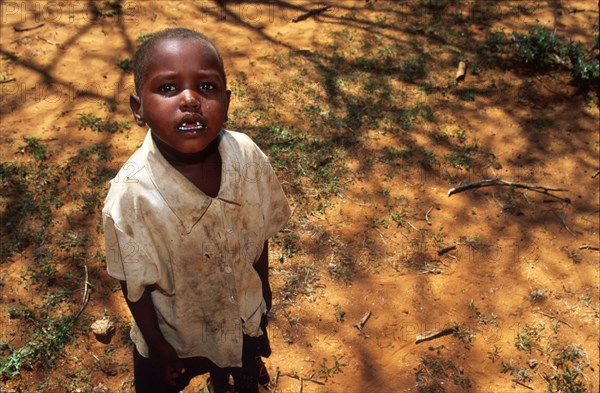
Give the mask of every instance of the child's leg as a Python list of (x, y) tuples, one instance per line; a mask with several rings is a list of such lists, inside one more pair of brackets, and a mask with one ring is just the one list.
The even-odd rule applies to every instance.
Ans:
[(134, 381), (136, 393), (153, 393), (157, 392), (172, 393), (177, 393), (190, 383), (188, 378), (187, 381), (181, 381), (182, 383), (175, 387), (168, 386), (162, 379), (160, 375), (156, 372), (152, 361), (148, 358), (143, 357), (134, 347), (134, 358), (133, 362), (134, 370)]
[(259, 372), (257, 359), (260, 355), (259, 348), (259, 338), (243, 335), (243, 343), (242, 366), (241, 368), (230, 368), (234, 381), (235, 389), (237, 393), (258, 393), (258, 376)]
[[(181, 359), (186, 372), (177, 379), (177, 385), (172, 387), (163, 382), (160, 375), (156, 371), (150, 359), (143, 357), (134, 347), (134, 380), (136, 393), (178, 393), (186, 387), (194, 377), (208, 373), (210, 371), (212, 376), (214, 369), (219, 369), (213, 362), (206, 358), (198, 357)], [(229, 375), (227, 372), (227, 381)], [(218, 393), (222, 390), (216, 390)], [(226, 392), (226, 390), (221, 391)]]

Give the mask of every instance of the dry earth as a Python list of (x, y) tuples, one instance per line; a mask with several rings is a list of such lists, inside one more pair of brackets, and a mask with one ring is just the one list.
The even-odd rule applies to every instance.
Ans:
[[(128, 97), (132, 87), (131, 75), (115, 65), (133, 55), (139, 37), (174, 25), (198, 29), (214, 39), (223, 51), (230, 85), (234, 91), (229, 127), (250, 133), (272, 158), (295, 211), (288, 227), (271, 242), (271, 270), (275, 299), (270, 332), (274, 352), (267, 363), (272, 378), (278, 375), (277, 392), (455, 392), (515, 392), (544, 391), (553, 377), (575, 369), (586, 392), (599, 391), (599, 276), (598, 241), (599, 215), (598, 159), (599, 147), (597, 95), (578, 92), (565, 71), (525, 72), (503, 59), (482, 63), (475, 50), (493, 30), (526, 32), (526, 24), (539, 24), (590, 47), (598, 24), (598, 3), (593, 1), (451, 2), (413, 0), (404, 2), (326, 1), (277, 1), (123, 2), (119, 13), (107, 2), (96, 2), (99, 12), (91, 12), (93, 2), (1, 1), (1, 161), (33, 166), (32, 149), (23, 138), (40, 137), (49, 163), (63, 164), (83, 149), (105, 142), (112, 157), (105, 165), (113, 174), (141, 142), (146, 130), (134, 127), (113, 133), (80, 128), (82, 113), (120, 121), (129, 120)], [(84, 264), (89, 274), (90, 299), (69, 335), (73, 340), (46, 365), (37, 360), (3, 383), (2, 392), (131, 392), (132, 372), (127, 333), (131, 319), (117, 284), (105, 274), (101, 233), (97, 231), (101, 201), (84, 211), (85, 174), (78, 180), (59, 183), (68, 196), (52, 212), (47, 245), (24, 239), (20, 252), (13, 252), (0, 263), (0, 335), (2, 361), (43, 331), (35, 327), (46, 317), (78, 313), (85, 286)], [(530, 190), (492, 187), (446, 196), (452, 186), (491, 177), (528, 184), (569, 189), (558, 194), (570, 204)], [(52, 279), (35, 286), (31, 262), (42, 247), (55, 247)], [(323, 161), (283, 160), (294, 152), (268, 142), (286, 131), (307, 137), (288, 140), (315, 142), (298, 153)], [(108, 344), (99, 342), (86, 327), (104, 315), (116, 322), (116, 334)], [(425, 58), (425, 73), (409, 81), (397, 77), (397, 65), (413, 55)], [(14, 310), (48, 303), (42, 295), (69, 288), (69, 297), (33, 318)], [(13, 232), (7, 213), (20, 197), (4, 194), (2, 200), (4, 245)], [(358, 62), (387, 49), (402, 48), (381, 67)], [(454, 333), (416, 344), (419, 333), (456, 326)], [(467, 76), (458, 86), (453, 80), (459, 60), (468, 61)], [(328, 3), (327, 11), (296, 23), (291, 20)], [(185, 392), (199, 392), (205, 381), (199, 377)], [(340, 175), (309, 176), (321, 167)], [(362, 332), (354, 326), (370, 311)], [(40, 342), (47, 347), (56, 336), (49, 334)], [(440, 256), (438, 250), (456, 244), (456, 248)], [(105, 181), (96, 190), (103, 198), (107, 185)], [(330, 114), (342, 122), (329, 128)], [(76, 242), (83, 233), (89, 234), (83, 245)], [(413, 115), (403, 109), (424, 110)]]

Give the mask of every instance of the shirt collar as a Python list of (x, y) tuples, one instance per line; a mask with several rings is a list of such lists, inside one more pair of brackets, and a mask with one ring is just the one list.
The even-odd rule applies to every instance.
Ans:
[(209, 197), (194, 185), (168, 162), (160, 152), (153, 140), (149, 129), (142, 146), (142, 150), (146, 159), (146, 164), (151, 180), (169, 207), (185, 227), (186, 231), (190, 233), (195, 224), (202, 218), (213, 201), (218, 199), (228, 203), (240, 204), (239, 199), (240, 189), (236, 185), (237, 181), (231, 181), (233, 175), (235, 179), (241, 179), (239, 159), (235, 154), (229, 135), (223, 130), (218, 136), (221, 140), (218, 149), (221, 156), (222, 165), (221, 174), (221, 182), (219, 192), (216, 198)]

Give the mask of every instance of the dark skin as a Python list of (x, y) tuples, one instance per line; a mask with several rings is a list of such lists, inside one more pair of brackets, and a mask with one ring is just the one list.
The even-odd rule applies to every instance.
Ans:
[[(230, 94), (225, 85), (225, 79), (214, 48), (208, 43), (193, 39), (166, 39), (156, 45), (153, 62), (149, 66), (141, 91), (131, 95), (130, 104), (136, 123), (140, 126), (149, 126), (158, 149), (169, 163), (207, 196), (216, 197), (220, 189), (222, 160), (218, 150), (219, 140), (218, 136), (227, 118)], [(174, 387), (178, 376), (185, 372), (174, 348), (162, 335), (151, 296), (152, 287), (147, 287), (139, 301), (133, 302), (128, 300), (126, 282), (122, 281), (121, 286), (132, 315), (148, 346), (150, 358), (165, 382)], [(254, 266), (262, 282), (263, 294), (269, 310), (271, 307), (271, 292), (268, 280), (268, 242), (265, 241), (263, 251)], [(216, 389), (220, 391), (226, 381), (213, 380)]]

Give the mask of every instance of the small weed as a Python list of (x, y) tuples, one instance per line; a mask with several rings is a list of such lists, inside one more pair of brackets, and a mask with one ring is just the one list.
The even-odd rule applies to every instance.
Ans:
[(517, 349), (525, 351), (530, 352), (534, 346), (538, 344), (541, 336), (541, 333), (545, 328), (544, 324), (540, 323), (536, 326), (531, 324), (526, 324), (522, 330), (517, 332), (515, 338), (516, 338), (515, 345)]
[(136, 38), (136, 42), (139, 44), (137, 45), (141, 45), (154, 35), (154, 33), (143, 33), (145, 34), (141, 34)]
[(320, 365), (321, 369), (315, 373), (315, 377), (319, 378), (323, 378), (327, 381), (330, 378), (337, 374), (342, 372), (341, 368), (347, 365), (347, 362), (345, 361), (343, 356), (338, 357), (334, 355), (333, 360), (334, 364), (330, 367), (327, 363), (327, 358), (323, 358), (323, 361)]
[(379, 227), (380, 225), (384, 228), (389, 228), (389, 223), (386, 219), (382, 218), (374, 217), (369, 217), (368, 220), (369, 226), (374, 229)]
[(401, 226), (404, 227), (406, 223), (405, 221), (406, 215), (407, 217), (408, 212), (406, 209), (402, 208), (403, 209), (399, 212), (391, 212), (392, 219), (396, 222), (398, 228), (399, 227)]
[(422, 157), (419, 161), (422, 166), (426, 169), (433, 169), (434, 166), (440, 162), (434, 153), (425, 149), (426, 148), (420, 147), (419, 151)]
[(572, 262), (576, 263), (580, 263), (583, 259), (582, 257), (577, 251), (573, 250), (567, 250), (567, 258), (571, 260)]
[(469, 376), (464, 375), (464, 371), (455, 366), (451, 360), (446, 360), (421, 356), (419, 365), (414, 369), (416, 382), (417, 392), (424, 393), (446, 392), (445, 383), (450, 380), (456, 385), (464, 389), (469, 389), (472, 385)]
[(537, 303), (541, 302), (545, 299), (545, 295), (543, 290), (539, 288), (536, 288), (530, 292), (530, 299), (531, 303)]
[(502, 361), (502, 368), (501, 373), (510, 373), (513, 378), (514, 379), (520, 382), (528, 382), (533, 379), (533, 375), (524, 367), (520, 367), (519, 364), (512, 360), (508, 362)]
[(327, 265), (329, 274), (337, 279), (341, 279), (345, 282), (350, 282), (352, 277), (352, 259), (343, 257), (335, 258)]
[(112, 120), (108, 118), (103, 119), (94, 115), (90, 113), (79, 113), (78, 125), (80, 130), (83, 129), (89, 129), (93, 131), (100, 132), (107, 132), (111, 133), (122, 132), (126, 129), (130, 129), (131, 128), (129, 120), (124, 121)]
[(20, 147), (21, 151), (24, 151), (29, 153), (33, 156), (36, 161), (42, 161), (46, 160), (47, 156), (46, 149), (41, 143), (40, 139), (35, 137), (22, 137), (26, 143), (26, 145)]
[(462, 326), (454, 332), (454, 336), (458, 338), (459, 340), (463, 342), (465, 348), (470, 348), (474, 339), (474, 333), (473, 329), (466, 327)]
[(387, 162), (391, 162), (395, 160), (400, 159), (404, 160), (412, 155), (413, 151), (411, 148), (400, 149), (394, 146), (388, 147), (387, 145), (384, 149), (384, 160)]
[(345, 311), (343, 311), (341, 307), (338, 303), (334, 303), (333, 305), (334, 309), (334, 313), (335, 317), (338, 322), (343, 322), (345, 317)]
[(475, 101), (475, 100), (477, 96), (477, 90), (470, 88), (463, 88), (461, 89), (457, 89), (452, 93), (455, 95), (460, 99), (464, 101)]
[(400, 64), (399, 69), (399, 77), (401, 81), (406, 82), (413, 82), (424, 77), (426, 74), (425, 69), (425, 65), (423, 57), (409, 57)]
[(116, 65), (122, 70), (128, 73), (132, 73), (133, 71), (133, 67), (132, 60), (128, 58), (127, 58), (117, 61)]
[(433, 232), (432, 231), (431, 236), (435, 242), (439, 244), (443, 242), (446, 236), (443, 232), (444, 227), (442, 226), (437, 232)]
[(493, 363), (498, 359), (501, 352), (501, 348), (495, 345), (494, 344), (494, 348), (492, 351), (488, 351), (487, 354), (488, 357), (492, 362)]

